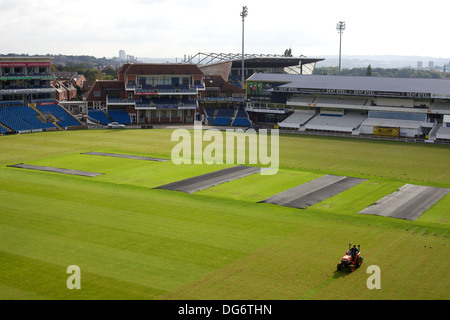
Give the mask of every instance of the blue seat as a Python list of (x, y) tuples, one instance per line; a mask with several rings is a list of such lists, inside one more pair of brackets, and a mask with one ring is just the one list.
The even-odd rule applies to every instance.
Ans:
[(231, 120), (231, 118), (229, 117), (217, 117), (213, 120), (212, 125), (219, 126), (228, 126), (230, 124)]
[(101, 124), (104, 125), (106, 125), (111, 122), (104, 112), (101, 110), (88, 110), (88, 116), (97, 121)]
[(67, 127), (74, 126), (78, 126), (83, 125), (69, 113), (64, 109), (60, 106), (56, 104), (45, 104), (39, 105), (39, 103), (38, 102), (37, 108), (39, 111), (45, 114), (52, 114), (54, 117), (58, 119), (57, 124), (64, 128)]
[(130, 115), (124, 110), (109, 110), (108, 113), (111, 118), (116, 122), (121, 123), (119, 124), (129, 125), (131, 124)]
[(250, 126), (251, 123), (250, 122), (248, 118), (235, 118), (235, 119), (232, 124), (232, 126), (241, 126), (246, 127)]

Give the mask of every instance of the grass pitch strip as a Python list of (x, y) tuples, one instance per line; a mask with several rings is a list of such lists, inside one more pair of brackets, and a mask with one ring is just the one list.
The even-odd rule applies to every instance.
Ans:
[(18, 164), (16, 165), (10, 165), (7, 167), (13, 167), (18, 168), (35, 170), (42, 171), (52, 172), (64, 174), (83, 176), (90, 177), (94, 177), (99, 176), (104, 174), (100, 173), (84, 171), (68, 169), (49, 167), (45, 166), (41, 166), (22, 164)]
[(442, 188), (404, 184), (398, 191), (384, 197), (371, 206), (366, 208), (358, 213), (365, 214), (370, 214), (409, 220), (413, 221), (420, 217), (424, 211), (425, 211), (444, 197), (450, 190), (446, 188)]
[(87, 153), (83, 153), (81, 154), (91, 155), (104, 156), (122, 158), (131, 159), (142, 160), (153, 161), (164, 162), (169, 161), (168, 159), (164, 159), (149, 157), (138, 156), (121, 154), (111, 153), (93, 152), (89, 152)]
[(269, 203), (284, 206), (302, 209), (313, 205), (319, 202), (323, 201), (367, 180), (362, 179), (347, 177), (343, 177), (331, 175), (326, 175), (322, 177), (298, 186), (289, 190), (282, 192), (260, 202), (263, 203)]
[(248, 176), (256, 173), (261, 171), (261, 168), (256, 167), (240, 166), (233, 166), (235, 167), (228, 168), (191, 178), (182, 180), (155, 188), (156, 189), (163, 189), (175, 191), (180, 191), (191, 194), (211, 187), (217, 185), (228, 182)]

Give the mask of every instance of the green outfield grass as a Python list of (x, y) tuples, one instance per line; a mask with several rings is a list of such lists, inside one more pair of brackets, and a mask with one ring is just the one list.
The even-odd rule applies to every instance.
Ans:
[[(450, 188), (450, 147), (445, 146), (351, 139), (286, 135), (280, 137), (280, 171), (274, 176), (254, 175), (207, 189), (191, 195), (172, 191), (151, 189), (157, 186), (225, 168), (225, 165), (175, 165), (170, 161), (165, 163), (80, 154), (86, 152), (112, 152), (168, 158), (175, 143), (170, 140), (172, 130), (88, 130), (82, 131), (42, 133), (0, 137), (0, 299), (400, 299), (449, 299), (450, 260), (449, 241), (450, 194), (446, 196), (414, 222), (356, 213), (407, 183)], [(269, 196), (317, 178), (325, 174), (335, 174), (362, 177), (368, 180), (336, 196), (303, 210), (258, 203)], [(344, 254), (349, 241), (361, 244), (365, 264), (352, 274), (336, 271), (336, 265)], [(6, 167), (18, 163), (22, 163), (106, 173), (96, 178), (82, 177)], [(378, 265), (381, 270), (381, 290), (369, 290), (366, 285), (368, 265)], [(81, 269), (81, 290), (68, 290), (66, 268), (77, 264)]]

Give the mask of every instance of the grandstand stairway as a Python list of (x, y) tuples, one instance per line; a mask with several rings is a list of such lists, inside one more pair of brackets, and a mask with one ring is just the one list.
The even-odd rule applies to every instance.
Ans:
[(232, 123), (231, 124), (232, 126), (247, 127), (251, 125), (248, 114), (247, 113), (245, 110), (239, 109), (238, 111), (237, 109), (232, 119)]
[[(38, 118), (44, 123), (49, 121), (45, 121), (46, 117), (44, 115), (33, 103), (29, 103), (28, 106), (38, 113)], [(51, 123), (59, 130), (64, 130), (58, 123), (57, 124), (58, 120), (53, 114), (49, 115), (51, 119)]]
[(83, 124), (77, 119), (68, 111), (54, 100), (50, 100), (48, 101), (38, 101), (36, 108), (44, 115), (52, 115), (56, 119), (58, 127), (62, 129), (67, 127), (71, 127), (82, 126)]
[(1, 123), (0, 124), (0, 134), (3, 134), (7, 132), (11, 132), (12, 130), (6, 126)]

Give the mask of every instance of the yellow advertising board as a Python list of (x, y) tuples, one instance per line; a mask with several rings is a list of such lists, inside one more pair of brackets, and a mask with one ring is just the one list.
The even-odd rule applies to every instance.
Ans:
[(374, 135), (379, 136), (385, 136), (398, 137), (400, 132), (400, 128), (398, 127), (374, 127)]

